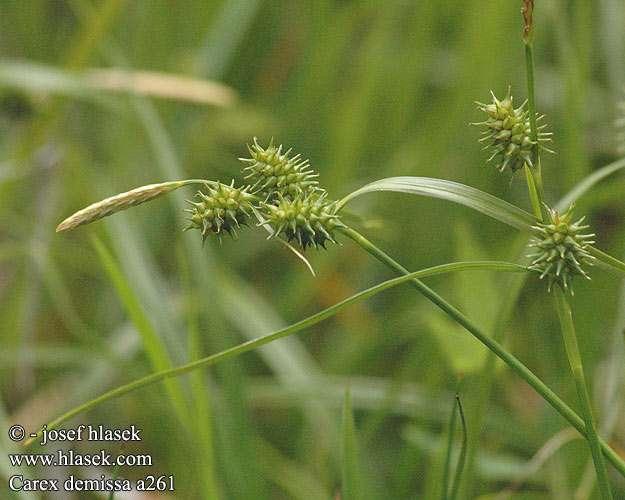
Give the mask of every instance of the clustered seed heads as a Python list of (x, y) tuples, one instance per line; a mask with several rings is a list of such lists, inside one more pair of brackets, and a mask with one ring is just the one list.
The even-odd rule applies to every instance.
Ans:
[(307, 159), (303, 159), (300, 155), (291, 156), (292, 149), (283, 151), (282, 146), (275, 147), (272, 140), (267, 148), (260, 146), (255, 137), (253, 144), (247, 147), (252, 158), (241, 158), (240, 160), (248, 164), (243, 170), (246, 180), (252, 184), (251, 192), (268, 199), (278, 194), (295, 197), (318, 189), (316, 179), (319, 175), (313, 171)]
[[(488, 160), (488, 163), (496, 159), (498, 171), (503, 172), (508, 168), (513, 174), (527, 164), (532, 167), (532, 151), (536, 144), (531, 138), (529, 112), (526, 108), (527, 100), (515, 109), (512, 97), (509, 90), (505, 98), (500, 101), (491, 91), (492, 99), (491, 104), (476, 103), (481, 111), (485, 112), (489, 116), (485, 121), (473, 124), (485, 126), (480, 142), (488, 142), (484, 149), (492, 150), (492, 154)], [(547, 125), (538, 125), (538, 147), (550, 152), (542, 143), (550, 141), (551, 133), (543, 132)], [(538, 115), (537, 121), (543, 120), (544, 115)]]
[(320, 246), (324, 248), (328, 241), (336, 243), (333, 234), (334, 229), (343, 225), (335, 211), (335, 202), (326, 200), (326, 194), (313, 192), (305, 196), (300, 196), (293, 198), (286, 197), (279, 195), (275, 203), (267, 203), (263, 204), (266, 221), (274, 231), (273, 237), (283, 235), (288, 242), (296, 242), (304, 250), (310, 246), (316, 248)]
[(258, 226), (265, 226), (270, 232), (269, 238), (280, 238), (298, 245), (301, 249), (325, 247), (328, 242), (336, 243), (332, 232), (342, 224), (336, 211), (336, 203), (327, 199), (325, 191), (318, 187), (317, 174), (313, 171), (308, 162), (299, 155), (291, 156), (291, 149), (284, 151), (282, 146), (274, 146), (272, 141), (265, 149), (254, 139), (253, 144), (248, 147), (252, 158), (240, 159), (248, 165), (241, 171), (253, 185), (242, 188), (234, 188), (234, 181), (229, 185), (217, 183), (214, 187), (207, 187), (209, 193), (197, 192), (197, 201), (190, 201), (192, 208), (186, 210), (190, 213), (189, 224), (186, 229), (200, 229), (204, 241), (211, 233), (220, 236), (224, 231), (235, 237), (237, 229), (248, 224), (253, 214), (258, 221)]
[(253, 210), (253, 203), (257, 198), (248, 191), (248, 187), (240, 188), (235, 188), (234, 181), (229, 185), (218, 183), (215, 187), (207, 186), (208, 194), (200, 191), (196, 194), (197, 201), (188, 201), (193, 207), (185, 210), (190, 213), (189, 224), (185, 229), (199, 229), (202, 234), (203, 242), (211, 234), (221, 235), (225, 231), (235, 238), (237, 229), (247, 224)]
[(187, 200), (191, 207), (184, 210), (190, 214), (185, 230), (196, 229), (201, 232), (203, 243), (211, 234), (220, 237), (226, 233), (236, 238), (238, 229), (249, 224), (252, 219), (270, 232), (269, 238), (280, 237), (288, 243), (293, 241), (304, 250), (309, 247), (324, 248), (327, 242), (336, 243), (333, 233), (337, 228), (345, 226), (340, 222), (337, 203), (327, 199), (327, 193), (318, 186), (317, 174), (310, 166), (309, 161), (298, 155), (291, 156), (291, 149), (284, 151), (282, 146), (274, 146), (272, 141), (264, 149), (254, 137), (252, 145), (248, 146), (252, 158), (241, 160), (248, 165), (241, 171), (252, 184), (236, 188), (234, 179), (229, 185), (210, 180), (191, 179), (147, 185), (113, 196), (82, 209), (59, 224), (57, 231), (69, 230), (155, 198), (189, 184), (203, 184), (203, 190), (198, 191), (193, 201)]
[(529, 268), (540, 273), (540, 279), (547, 277), (549, 291), (555, 282), (572, 293), (571, 281), (574, 276), (579, 275), (591, 279), (582, 266), (587, 265), (593, 265), (595, 258), (589, 252), (589, 248), (593, 243), (594, 234), (582, 234), (590, 227), (583, 224), (585, 216), (572, 223), (572, 215), (573, 205), (567, 210), (561, 214), (555, 209), (547, 208), (549, 219), (546, 223), (539, 223), (532, 228), (537, 232), (530, 245), (535, 251), (527, 257), (533, 259)]

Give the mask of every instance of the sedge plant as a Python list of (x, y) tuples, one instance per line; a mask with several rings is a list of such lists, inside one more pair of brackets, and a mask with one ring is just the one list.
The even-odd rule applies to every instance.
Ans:
[[(240, 231), (255, 230), (285, 245), (305, 261), (305, 253), (330, 248), (342, 237), (348, 239), (401, 277), (389, 280), (359, 293), (288, 327), (181, 366), (162, 370), (114, 389), (65, 413), (47, 424), (48, 430), (108, 400), (161, 381), (226, 360), (309, 327), (335, 314), (344, 307), (394, 286), (409, 284), (472, 335), (534, 389), (587, 440), (596, 471), (599, 488), (603, 499), (612, 498), (605, 458), (625, 478), (625, 462), (597, 433), (570, 306), (567, 295), (572, 294), (574, 282), (591, 280), (589, 267), (596, 263), (618, 275), (625, 273), (625, 263), (597, 248), (583, 217), (573, 217), (573, 202), (602, 177), (598, 176), (583, 181), (565, 200), (566, 206), (548, 205), (543, 187), (541, 152), (551, 151), (547, 145), (551, 138), (543, 117), (536, 111), (533, 54), (533, 1), (522, 1), (527, 75), (527, 101), (517, 106), (510, 89), (502, 99), (493, 94), (491, 102), (477, 104), (484, 115), (482, 140), (491, 151), (489, 162), (495, 163), (498, 171), (515, 175), (522, 171), (526, 179), (532, 213), (487, 193), (459, 183), (441, 179), (408, 176), (383, 179), (371, 183), (339, 199), (332, 198), (308, 160), (272, 141), (264, 144), (255, 138), (249, 146), (238, 180), (191, 179), (147, 185), (97, 202), (77, 212), (59, 224), (56, 231), (68, 231), (190, 185), (197, 187), (196, 196), (188, 201), (186, 230), (197, 232), (201, 241), (237, 236)], [(522, 231), (528, 238), (529, 264), (487, 261), (449, 263), (412, 273), (344, 220), (343, 209), (362, 194), (380, 191), (401, 192), (443, 199), (471, 208)], [(503, 272), (519, 272), (545, 282), (545, 292), (553, 296), (572, 376), (576, 386), (581, 414), (577, 414), (537, 376), (499, 342), (497, 333), (490, 335), (420, 279), (436, 274), (476, 269)], [(605, 167), (612, 173), (623, 168)], [(457, 483), (454, 479), (454, 497)]]

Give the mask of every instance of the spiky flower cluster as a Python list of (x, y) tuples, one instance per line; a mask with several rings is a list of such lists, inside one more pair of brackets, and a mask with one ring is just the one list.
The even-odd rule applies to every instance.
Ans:
[[(526, 108), (527, 100), (515, 109), (512, 97), (509, 90), (505, 98), (500, 100), (491, 92), (492, 100), (490, 104), (477, 103), (480, 110), (486, 113), (488, 117), (485, 121), (473, 124), (485, 126), (480, 142), (488, 142), (484, 149), (491, 150), (492, 154), (488, 160), (488, 163), (496, 159), (498, 171), (503, 172), (508, 168), (513, 173), (522, 168), (525, 163), (532, 167), (532, 151), (537, 142), (531, 140), (529, 112)], [(538, 146), (550, 152), (542, 143), (550, 141), (551, 133), (543, 132), (547, 124), (538, 126)], [(544, 115), (537, 116), (537, 121), (542, 120)]]
[(270, 199), (278, 194), (295, 197), (317, 189), (318, 182), (314, 179), (319, 176), (310, 168), (309, 161), (299, 155), (291, 156), (291, 149), (283, 151), (282, 146), (274, 146), (272, 141), (267, 148), (261, 147), (255, 137), (253, 144), (247, 147), (252, 158), (239, 158), (243, 162), (248, 164), (243, 170), (246, 180), (252, 184), (251, 191), (260, 196)]
[(208, 193), (198, 192), (196, 201), (190, 201), (192, 208), (186, 210), (190, 213), (188, 229), (200, 229), (204, 240), (211, 234), (221, 235), (224, 231), (236, 237), (236, 229), (249, 223), (251, 217), (255, 216), (259, 226), (265, 226), (270, 232), (270, 238), (279, 237), (298, 246), (302, 249), (324, 247), (329, 242), (335, 242), (333, 231), (342, 225), (336, 212), (336, 203), (328, 200), (324, 191), (318, 187), (317, 174), (311, 169), (308, 160), (302, 159), (300, 155), (291, 156), (291, 150), (283, 151), (282, 146), (274, 146), (272, 142), (264, 149), (255, 138), (253, 144), (248, 147), (252, 158), (241, 160), (249, 165), (243, 168), (243, 173), (254, 184), (241, 188), (234, 187), (234, 180), (229, 186), (219, 183), (207, 184)]
[(532, 228), (536, 231), (536, 236), (532, 238), (530, 245), (535, 251), (527, 257), (532, 259), (530, 269), (540, 272), (540, 279), (547, 277), (549, 291), (555, 282), (573, 294), (571, 284), (572, 278), (577, 275), (591, 279), (582, 266), (587, 265), (592, 265), (595, 258), (588, 251), (593, 242), (594, 234), (582, 234), (590, 226), (582, 224), (585, 216), (572, 223), (572, 215), (573, 205), (567, 210), (561, 214), (555, 209), (547, 209), (549, 220), (544, 223), (539, 223)]
[(275, 203), (265, 203), (263, 214), (274, 232), (273, 236), (283, 236), (287, 241), (296, 243), (304, 250), (311, 246), (315, 248), (320, 246), (324, 248), (328, 241), (335, 243), (333, 232), (335, 228), (343, 226), (336, 212), (335, 202), (327, 201), (325, 193), (312, 192), (306, 195), (292, 198), (279, 195)]
[(235, 188), (233, 180), (230, 185), (218, 183), (213, 186), (207, 185), (207, 194), (199, 190), (196, 196), (198, 201), (188, 201), (193, 207), (185, 210), (190, 213), (189, 224), (185, 229), (199, 229), (202, 234), (203, 242), (211, 234), (221, 235), (224, 231), (235, 237), (237, 228), (247, 224), (253, 210), (253, 203), (257, 198), (248, 192), (248, 188)]

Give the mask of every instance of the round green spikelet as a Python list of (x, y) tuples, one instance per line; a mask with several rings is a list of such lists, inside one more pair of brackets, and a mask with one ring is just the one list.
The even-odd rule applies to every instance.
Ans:
[[(509, 89), (506, 97), (500, 101), (491, 91), (492, 102), (488, 104), (476, 103), (481, 111), (487, 114), (487, 120), (473, 124), (484, 126), (483, 136), (479, 141), (488, 143), (484, 149), (493, 152), (487, 162), (496, 161), (497, 168), (501, 173), (508, 169), (513, 173), (522, 168), (525, 163), (532, 167), (532, 150), (536, 144), (531, 138), (529, 112), (526, 108), (527, 100), (515, 109)], [(542, 144), (549, 141), (552, 134), (543, 131), (547, 125), (543, 124), (538, 127), (538, 144), (541, 149), (552, 152)], [(539, 122), (545, 115), (540, 115), (536, 117)]]
[(295, 242), (304, 250), (309, 247), (324, 247), (329, 242), (336, 243), (333, 233), (336, 228), (344, 226), (336, 212), (336, 202), (326, 200), (326, 193), (309, 193), (309, 195), (290, 198), (279, 195), (274, 203), (264, 203), (261, 208), (265, 223), (269, 224), (273, 231), (272, 237), (282, 236), (289, 242)]
[(251, 192), (268, 199), (275, 198), (278, 194), (292, 197), (318, 190), (317, 174), (311, 168), (308, 160), (302, 158), (299, 154), (291, 156), (292, 149), (284, 151), (282, 145), (275, 147), (272, 140), (268, 147), (264, 148), (259, 144), (255, 137), (252, 144), (247, 147), (252, 158), (239, 158), (248, 165), (242, 169), (246, 180), (252, 185)]
[(203, 242), (211, 233), (220, 236), (224, 231), (236, 238), (236, 230), (242, 226), (247, 225), (253, 209), (253, 203), (257, 198), (249, 192), (249, 187), (238, 188), (234, 187), (234, 181), (229, 185), (218, 183), (215, 187), (207, 186), (207, 193), (200, 191), (196, 194), (197, 201), (188, 201), (193, 207), (185, 210), (190, 214), (189, 223), (185, 230), (196, 229), (201, 230)]
[(572, 215), (573, 205), (561, 215), (557, 210), (548, 208), (549, 221), (532, 226), (536, 235), (532, 238), (530, 245), (534, 250), (528, 257), (533, 259), (529, 268), (540, 273), (540, 279), (548, 278), (548, 290), (556, 283), (572, 294), (572, 278), (578, 275), (590, 280), (590, 277), (584, 269), (584, 265), (593, 265), (595, 258), (588, 251), (590, 246), (594, 243), (593, 239), (595, 235), (582, 233), (590, 227), (583, 224), (585, 216), (572, 223)]

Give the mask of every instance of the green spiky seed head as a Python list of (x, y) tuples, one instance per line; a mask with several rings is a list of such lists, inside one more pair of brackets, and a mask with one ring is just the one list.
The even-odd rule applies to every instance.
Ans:
[(291, 198), (280, 195), (274, 203), (263, 203), (262, 210), (265, 221), (273, 230), (273, 237), (281, 236), (289, 242), (296, 242), (304, 251), (309, 245), (316, 248), (320, 246), (324, 248), (327, 242), (336, 243), (333, 233), (336, 228), (343, 226), (336, 212), (336, 203), (326, 200), (325, 193), (309, 193), (308, 195)]
[(253, 209), (253, 203), (257, 198), (249, 192), (249, 187), (234, 188), (234, 181), (229, 185), (218, 183), (214, 186), (207, 186), (207, 193), (199, 191), (196, 196), (196, 201), (188, 201), (193, 207), (185, 210), (190, 213), (189, 224), (185, 229), (200, 229), (203, 241), (212, 233), (220, 236), (224, 231), (236, 238), (236, 229), (247, 224)]
[[(493, 152), (487, 162), (495, 160), (499, 171), (503, 172), (507, 169), (514, 173), (523, 167), (525, 163), (532, 167), (532, 150), (536, 144), (531, 138), (531, 132), (529, 116), (529, 112), (526, 108), (527, 101), (515, 109), (512, 97), (509, 90), (505, 98), (500, 100), (491, 92), (492, 102), (488, 104), (477, 103), (480, 110), (487, 114), (487, 120), (473, 125), (484, 125), (484, 130), (480, 141), (488, 144), (483, 148)], [(540, 148), (552, 152), (542, 144), (550, 140), (551, 133), (543, 132), (546, 124), (538, 126), (538, 143)], [(544, 116), (537, 116), (537, 121), (542, 120)]]
[(313, 171), (307, 159), (303, 159), (300, 155), (291, 156), (291, 149), (284, 151), (281, 145), (276, 147), (272, 141), (267, 148), (262, 148), (255, 137), (253, 144), (247, 147), (252, 158), (239, 158), (248, 165), (242, 170), (246, 174), (245, 179), (252, 184), (251, 191), (260, 196), (270, 199), (279, 194), (290, 197), (297, 196), (318, 190), (316, 178), (318, 174)]
[(529, 268), (540, 273), (540, 279), (547, 278), (549, 291), (555, 282), (565, 290), (569, 290), (572, 294), (571, 282), (573, 277), (577, 275), (591, 279), (584, 269), (584, 265), (592, 265), (595, 258), (589, 252), (589, 248), (594, 242), (592, 238), (596, 235), (582, 233), (590, 227), (583, 224), (585, 216), (572, 223), (572, 215), (573, 205), (561, 215), (556, 209), (547, 209), (549, 220), (544, 223), (539, 223), (533, 227), (535, 234), (531, 241), (530, 246), (535, 250), (528, 257), (533, 259)]

